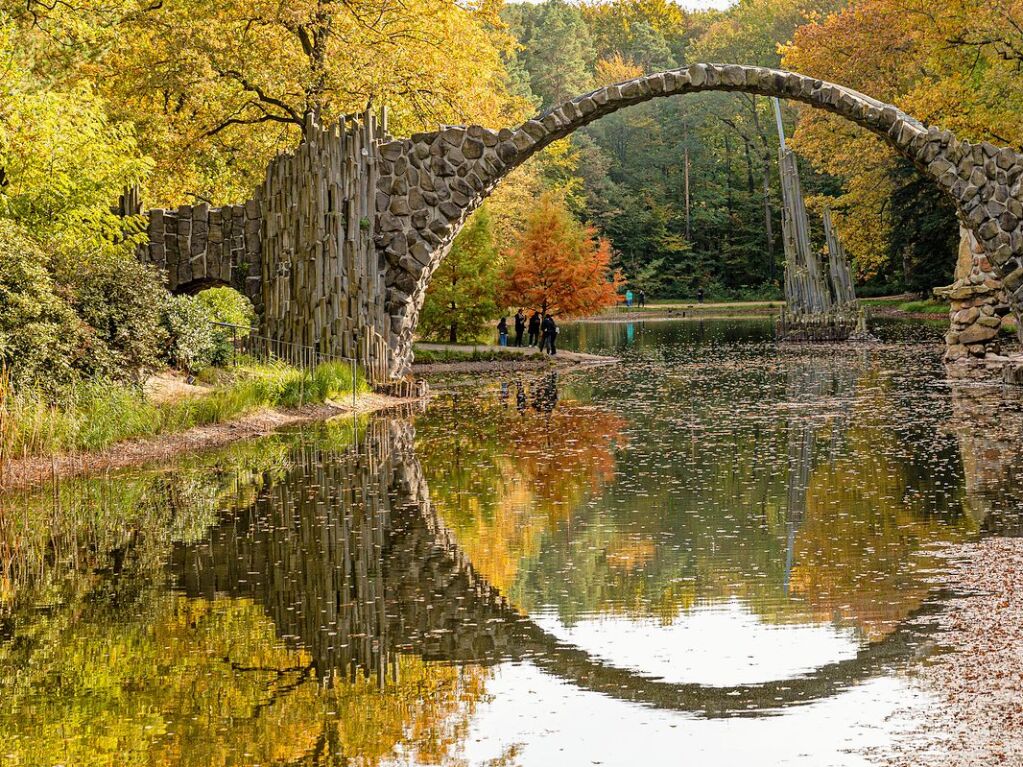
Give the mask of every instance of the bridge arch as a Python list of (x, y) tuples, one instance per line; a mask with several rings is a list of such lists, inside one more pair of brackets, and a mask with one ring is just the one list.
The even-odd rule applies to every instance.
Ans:
[(386, 309), (391, 318), (392, 375), (404, 374), (411, 363), (411, 342), (431, 275), (449, 251), (454, 238), (470, 214), (510, 172), (551, 143), (608, 114), (656, 98), (708, 91), (735, 91), (794, 100), (839, 115), (881, 137), (953, 199), (963, 225), (975, 233), (997, 273), (1003, 278), (1017, 312), (1023, 302), (1023, 201), (1020, 188), (1023, 157), (1013, 149), (958, 140), (950, 131), (927, 127), (895, 106), (833, 83), (782, 70), (733, 64), (696, 64), (607, 86), (571, 99), (518, 126), (495, 131), (478, 126), (453, 126), (379, 144), (375, 242), (385, 264)]

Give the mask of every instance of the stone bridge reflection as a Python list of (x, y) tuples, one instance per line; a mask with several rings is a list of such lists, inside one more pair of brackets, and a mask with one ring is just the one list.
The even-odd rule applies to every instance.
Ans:
[(360, 443), (338, 452), (309, 441), (296, 447), (288, 473), (270, 479), (254, 503), (229, 513), (200, 543), (176, 546), (170, 565), (178, 587), (190, 596), (248, 598), (261, 605), (285, 642), (308, 649), (319, 677), (373, 675), (382, 682), (397, 673), (397, 654), (414, 652), (429, 661), (485, 664), (524, 660), (577, 686), (623, 700), (710, 717), (757, 715), (832, 695), (912, 655), (921, 637), (910, 620), (877, 642), (863, 646), (855, 657), (819, 667), (812, 674), (760, 684), (720, 687), (691, 683), (671, 683), (609, 664), (591, 653), (563, 643), (522, 614), (477, 572), (431, 505), (428, 488), (415, 452), (413, 427), (407, 420), (373, 420)]

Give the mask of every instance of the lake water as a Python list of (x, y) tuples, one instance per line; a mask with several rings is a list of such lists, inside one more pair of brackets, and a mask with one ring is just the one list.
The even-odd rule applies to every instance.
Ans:
[(1018, 487), (1020, 401), (998, 388), (948, 380), (940, 361), (940, 327), (893, 323), (877, 328), (884, 344), (854, 348), (777, 348), (766, 320), (586, 323), (565, 328), (560, 346), (619, 355), (622, 363), (559, 374), (510, 374), (502, 381), (459, 378), (439, 382), (427, 409), (297, 429), (161, 468), (59, 482), (0, 502), (0, 765), (661, 765), (863, 765), (882, 758), (892, 741), (927, 715), (932, 693), (914, 681), (914, 671), (936, 652), (929, 621), (947, 598), (938, 579), (950, 546), (988, 534), (1017, 534), (1023, 508)]

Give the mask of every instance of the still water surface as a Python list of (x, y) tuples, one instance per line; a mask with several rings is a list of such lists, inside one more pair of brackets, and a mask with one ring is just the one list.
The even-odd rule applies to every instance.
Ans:
[(901, 325), (877, 331), (892, 343), (860, 349), (777, 349), (767, 322), (733, 321), (580, 324), (565, 329), (563, 347), (621, 355), (622, 363), (563, 374), (510, 374), (503, 382), (443, 381), (427, 410), (304, 428), (161, 469), (67, 482), (3, 501), (0, 531), (0, 765), (208, 765), (275, 764), (436, 765), (868, 765), (928, 710), (930, 693), (914, 683), (912, 670), (938, 649), (929, 638), (928, 621), (946, 598), (937, 579), (948, 547), (984, 534), (1015, 532), (1021, 506), (1007, 456), (1015, 446), (971, 425), (1020, 409), (1016, 400), (991, 402), (992, 390), (946, 380), (933, 328)]

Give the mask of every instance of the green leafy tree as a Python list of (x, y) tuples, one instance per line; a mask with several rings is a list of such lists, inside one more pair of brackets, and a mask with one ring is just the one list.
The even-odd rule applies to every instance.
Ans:
[(424, 336), (456, 342), (479, 337), (484, 331), (485, 324), (499, 316), (501, 309), (497, 300), (503, 264), (495, 240), (492, 217), (487, 207), (483, 206), (473, 216), (456, 238), (450, 252), (434, 273), (421, 314), (420, 327)]
[(589, 31), (579, 8), (560, 0), (547, 0), (540, 5), (519, 4), (507, 6), (503, 15), (522, 46), (520, 60), (529, 74), (532, 92), (542, 100), (543, 108), (548, 108), (587, 90), (591, 85), (594, 54)]

